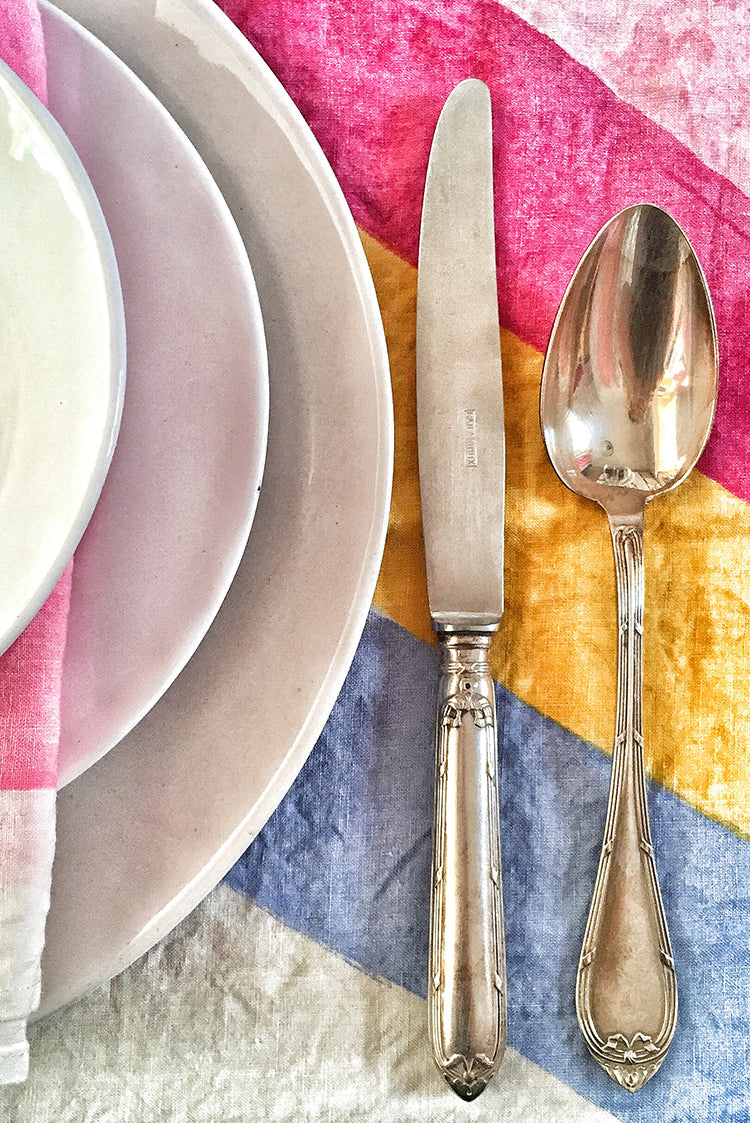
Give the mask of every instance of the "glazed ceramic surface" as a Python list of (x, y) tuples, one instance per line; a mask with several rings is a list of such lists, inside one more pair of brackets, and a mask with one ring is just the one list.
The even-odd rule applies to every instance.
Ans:
[(194, 657), (164, 696), (121, 744), (59, 793), (58, 844), (44, 964), (42, 1014), (72, 999), (126, 966), (176, 924), (224, 875), (271, 814), (306, 759), (335, 701), (362, 632), (379, 570), (389, 509), (393, 446), (392, 409), (386, 349), (374, 288), (356, 229), (335, 177), (303, 119), (262, 60), (217, 8), (204, 0), (180, 0), (167, 4), (72, 0), (64, 6), (119, 54), (165, 103), (201, 153), (235, 216), (252, 262), (268, 343), (271, 403), (266, 470), (252, 533), (229, 594)]
[(1, 387), (0, 392), (0, 652), (6, 649), (41, 607), (66, 565), (86, 527), (109, 468), (120, 421), (125, 374), (125, 335), (120, 284), (112, 243), (96, 196), (74, 149), (47, 110), (4, 63), (0, 67), (0, 293), (3, 309), (0, 330)]
[(247, 254), (233, 219), (204, 162), (161, 104), (115, 56), (66, 17), (49, 11), (45, 15), (50, 104), (83, 160), (109, 223), (120, 268), (128, 336), (128, 380), (120, 438), (106, 485), (76, 556), (63, 685), (59, 778), (62, 786), (81, 773), (125, 735), (150, 708), (189, 659), (216, 614), (242, 556), (256, 507), (265, 454), (268, 422), (268, 375), (261, 312)]

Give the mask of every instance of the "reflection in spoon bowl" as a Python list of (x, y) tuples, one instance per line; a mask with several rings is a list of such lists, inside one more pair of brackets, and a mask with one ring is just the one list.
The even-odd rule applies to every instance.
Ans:
[(599, 503), (608, 514), (615, 555), (619, 632), (617, 721), (605, 835), (577, 976), (576, 1005), (582, 1033), (593, 1056), (609, 1075), (631, 1091), (636, 1091), (659, 1069), (674, 1034), (677, 1004), (674, 964), (656, 873), (646, 806), (642, 729), (643, 516), (646, 501), (680, 483), (696, 463), (708, 438), (715, 410), (718, 376), (716, 330), (706, 283), (691, 245), (671, 217), (659, 208), (644, 204), (623, 210), (605, 226), (588, 249), (570, 282), (556, 319), (544, 363), (540, 409), (543, 434), (551, 462), (563, 482), (576, 493)]
[(584, 256), (566, 294), (552, 334), (545, 364), (542, 411), (544, 432), (552, 462), (565, 484), (608, 508), (622, 501), (607, 490), (625, 488), (651, 494), (676, 486), (692, 468), (705, 443), (713, 416), (716, 384), (715, 333), (705, 283), (698, 261), (682, 231), (663, 210), (644, 205), (623, 211), (608, 223)]

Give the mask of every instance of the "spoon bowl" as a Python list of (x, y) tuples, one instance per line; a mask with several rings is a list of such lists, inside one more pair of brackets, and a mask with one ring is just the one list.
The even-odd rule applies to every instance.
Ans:
[(543, 368), (540, 408), (542, 430), (550, 459), (561, 480), (574, 492), (601, 505), (608, 515), (614, 550), (618, 600), (618, 693), (612, 773), (602, 850), (576, 979), (576, 1005), (579, 1024), (590, 1052), (607, 1073), (629, 1091), (637, 1091), (661, 1066), (674, 1034), (677, 1009), (675, 968), (656, 870), (647, 811), (642, 732), (643, 518), (646, 501), (684, 481), (704, 449), (714, 417), (718, 379), (716, 329), (706, 282), (692, 247), (673, 219), (660, 208), (643, 203), (620, 212), (599, 232), (572, 277), (554, 324)]
[(699, 262), (683, 231), (665, 211), (647, 203), (624, 209), (604, 226), (585, 254), (571, 280), (555, 320), (544, 364), (541, 400), (541, 422), (548, 453), (561, 480), (575, 492), (599, 503), (609, 512), (638, 510), (651, 497), (679, 485), (696, 463), (706, 443), (714, 417), (718, 371), (716, 333), (709, 294)]

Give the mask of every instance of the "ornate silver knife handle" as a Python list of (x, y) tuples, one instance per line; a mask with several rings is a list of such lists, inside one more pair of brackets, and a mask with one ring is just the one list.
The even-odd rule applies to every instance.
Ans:
[(436, 1063), (455, 1093), (470, 1101), (481, 1093), (499, 1066), (505, 1050), (507, 1012), (500, 841), (496, 768), (497, 748), (495, 694), (488, 657), (491, 634), (438, 632), (442, 660), (436, 727), (436, 758), (428, 997), (430, 1038)]
[(577, 974), (576, 1002), (579, 1024), (589, 1050), (604, 1070), (626, 1089), (635, 1092), (660, 1068), (674, 1034), (677, 1010), (677, 992), (673, 957), (659, 888), (649, 826), (643, 760), (642, 717), (642, 631), (644, 593), (642, 515), (627, 521), (610, 518), (617, 576), (619, 631), (617, 720), (610, 789), (602, 851)]

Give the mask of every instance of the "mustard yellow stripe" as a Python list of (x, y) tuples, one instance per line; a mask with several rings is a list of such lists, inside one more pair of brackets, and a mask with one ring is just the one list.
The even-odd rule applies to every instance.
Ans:
[[(710, 480), (695, 472), (682, 487), (648, 505), (646, 521), (646, 616), (644, 624), (644, 722), (647, 768), (658, 781), (705, 814), (750, 837), (750, 508)], [(574, 496), (560, 483), (549, 464), (539, 430), (538, 401), (542, 356), (510, 333), (502, 333), (507, 455), (505, 616), (493, 647), (493, 673), (519, 698), (585, 739), (607, 750), (613, 738), (616, 683), (616, 631), (614, 570), (606, 516), (596, 505)], [(427, 606), (418, 490), (414, 372), (416, 270), (363, 233), (363, 240), (381, 305), (392, 370), (396, 429), (393, 499), (385, 554), (375, 597), (377, 608), (425, 641), (434, 642)]]

